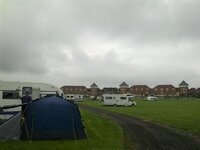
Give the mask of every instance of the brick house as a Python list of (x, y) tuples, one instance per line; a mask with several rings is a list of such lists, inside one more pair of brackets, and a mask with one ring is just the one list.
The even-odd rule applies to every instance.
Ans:
[(125, 82), (124, 82), (120, 84), (119, 87), (119, 92), (120, 94), (124, 94), (129, 93), (129, 85)]
[(196, 91), (196, 97), (200, 98), (200, 88), (197, 88)]
[(61, 90), (63, 91), (65, 99), (66, 98), (67, 99), (82, 98), (88, 95), (88, 91), (86, 87), (84, 86), (65, 86), (61, 87)]
[(159, 96), (165, 96), (163, 97), (170, 96), (176, 96), (176, 88), (172, 85), (157, 85), (157, 86), (153, 88), (153, 91), (154, 95)]
[(99, 88), (96, 83), (93, 83), (90, 87), (90, 89), (88, 89), (88, 92), (90, 96), (95, 96), (96, 97), (100, 95), (101, 95), (101, 90)]
[(188, 96), (192, 96), (190, 97), (195, 96), (196, 96), (197, 92), (197, 89), (195, 88), (190, 88), (188, 91)]
[(142, 97), (147, 96), (152, 94), (151, 89), (152, 88), (150, 88), (146, 85), (134, 85), (130, 87), (129, 92), (135, 96), (137, 96)]
[(87, 93), (87, 88), (84, 86), (65, 86), (61, 87), (61, 89), (62, 90), (64, 94), (82, 94), (86, 95)]
[(188, 87), (189, 85), (183, 80), (179, 85), (180, 92), (179, 90), (180, 93), (180, 96), (187, 96), (188, 94)]
[(175, 88), (176, 92), (176, 96), (180, 96), (180, 89), (177, 87)]
[(122, 82), (119, 86), (119, 89), (115, 87), (106, 87), (101, 90), (99, 88), (96, 83), (94, 83), (89, 87), (91, 88), (87, 88), (84, 86), (65, 86), (61, 87), (62, 92), (63, 90), (64, 95), (68, 94), (84, 96), (96, 96), (94, 97), (100, 96), (103, 94), (124, 94), (129, 93), (135, 95), (133, 96), (145, 97), (149, 95), (162, 96), (166, 97), (175, 96), (189, 96), (200, 97), (200, 88), (197, 89), (193, 88), (192, 89), (188, 89), (188, 84), (184, 81), (182, 81), (179, 85), (179, 87), (175, 87), (172, 85), (158, 85), (153, 88), (153, 89), (148, 87), (147, 85), (134, 85), (129, 88), (129, 86), (126, 82)]
[(118, 94), (119, 93), (119, 89), (118, 88), (110, 87), (106, 87), (108, 88), (103, 88), (102, 90), (102, 94)]

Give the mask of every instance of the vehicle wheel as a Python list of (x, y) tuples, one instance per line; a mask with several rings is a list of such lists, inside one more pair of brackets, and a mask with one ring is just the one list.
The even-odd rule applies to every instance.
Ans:
[(114, 104), (114, 107), (117, 107), (117, 104)]

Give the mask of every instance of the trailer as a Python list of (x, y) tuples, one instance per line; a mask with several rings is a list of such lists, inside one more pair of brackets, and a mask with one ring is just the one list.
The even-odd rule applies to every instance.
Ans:
[(136, 106), (136, 102), (134, 101), (130, 101), (130, 98), (133, 98), (126, 94), (103, 94), (103, 105), (116, 106)]
[[(52, 96), (54, 95), (61, 96), (63, 95), (63, 91), (59, 88), (55, 86), (49, 84), (32, 82), (19, 82), (21, 81), (14, 82), (0, 81), (0, 107), (8, 105), (19, 105), (22, 103), (19, 97), (20, 95), (21, 97), (23, 96), (28, 92), (32, 99), (33, 100), (43, 97), (48, 96)], [(10, 109), (13, 111), (19, 111), (22, 109), (19, 107), (18, 107)]]

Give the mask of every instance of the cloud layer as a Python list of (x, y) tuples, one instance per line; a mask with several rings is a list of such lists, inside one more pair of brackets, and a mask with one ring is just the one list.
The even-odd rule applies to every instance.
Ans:
[(175, 0), (108, 0), (95, 1), (91, 0), (60, 0), (56, 1), (50, 0), (9, 0), (0, 0), (0, 80), (8, 80), (35, 81), (51, 83), (61, 86), (69, 84), (90, 86), (94, 81), (100, 86), (118, 86), (122, 81), (126, 81), (129, 85), (138, 84), (146, 84), (150, 86), (154, 86), (158, 84), (173, 84), (176, 86), (183, 80), (189, 83), (191, 87), (199, 87), (200, 83), (200, 70), (199, 66), (200, 62), (200, 17), (198, 13), (200, 6), (199, 0), (185, 0), (181, 1)]

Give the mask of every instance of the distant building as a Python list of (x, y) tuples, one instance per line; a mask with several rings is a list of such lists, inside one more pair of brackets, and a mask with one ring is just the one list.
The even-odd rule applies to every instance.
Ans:
[(197, 89), (196, 88), (192, 88), (188, 90), (188, 96), (193, 97), (195, 97), (197, 94)]
[(189, 85), (183, 80), (179, 85), (180, 92), (180, 96), (187, 96), (188, 94), (188, 87)]
[(170, 84), (164, 85), (158, 85), (153, 88), (151, 88), (146, 85), (134, 85), (129, 88), (129, 86), (126, 82), (122, 82), (119, 86), (119, 88), (113, 87), (106, 87), (101, 90), (97, 85), (98, 84), (94, 83), (89, 87), (91, 88), (87, 88), (84, 86), (65, 86), (61, 87), (62, 91), (69, 96), (70, 93), (73, 97), (73, 95), (88, 96), (92, 96), (97, 97), (102, 95), (103, 94), (124, 94), (129, 93), (139, 97), (145, 97), (149, 95), (162, 96), (162, 97), (181, 96), (200, 97), (200, 88), (196, 89), (194, 88), (188, 89), (189, 84), (184, 81), (182, 81), (179, 85), (179, 87), (174, 87), (174, 86)]
[(200, 88), (197, 88), (196, 93), (196, 97), (200, 98)]
[(89, 88), (88, 92), (90, 96), (96, 96), (94, 97), (101, 95), (101, 91), (97, 85), (95, 84), (97, 83), (93, 83), (90, 87), (90, 90)]
[(111, 87), (107, 87), (102, 89), (102, 94), (118, 94), (119, 92), (118, 88)]
[(157, 85), (157, 86), (153, 88), (153, 91), (154, 95), (163, 97), (167, 97), (170, 96), (168, 97), (175, 96), (176, 96), (176, 88), (172, 85)]
[(134, 95), (135, 96), (144, 97), (145, 96), (152, 95), (151, 88), (150, 88), (146, 85), (134, 85), (130, 87), (129, 92), (130, 93)]
[(177, 86), (175, 89), (176, 93), (176, 96), (180, 96), (180, 90)]
[(85, 94), (86, 96), (87, 92), (87, 88), (84, 86), (65, 86), (61, 87), (61, 89), (62, 90), (64, 94)]
[(61, 87), (62, 92), (63, 90), (64, 96), (67, 100), (68, 99), (82, 98), (88, 95), (88, 91), (86, 87), (84, 86), (65, 86)]
[(129, 92), (129, 85), (125, 82), (121, 83), (119, 86), (119, 90), (120, 94), (130, 93)]

